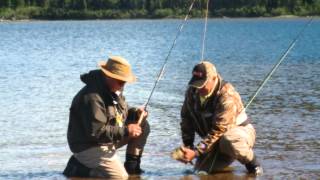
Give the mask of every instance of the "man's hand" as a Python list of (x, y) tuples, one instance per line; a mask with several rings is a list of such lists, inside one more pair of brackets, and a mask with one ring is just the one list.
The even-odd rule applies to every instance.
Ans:
[(185, 161), (185, 163), (191, 162), (196, 156), (196, 152), (193, 150), (186, 147), (181, 147), (181, 149), (184, 154), (184, 158), (183, 158)]
[(136, 124), (128, 124), (128, 126), (127, 126), (129, 138), (135, 138), (140, 136), (142, 132), (140, 125), (138, 123)]

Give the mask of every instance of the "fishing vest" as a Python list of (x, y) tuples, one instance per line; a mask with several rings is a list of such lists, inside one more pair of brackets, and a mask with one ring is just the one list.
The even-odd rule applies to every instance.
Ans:
[[(205, 101), (203, 105), (201, 105), (200, 98), (196, 88), (192, 89), (191, 96), (191, 103), (187, 105), (188, 110), (193, 120), (193, 126), (200, 137), (204, 138), (211, 130), (215, 125), (215, 119), (218, 106), (219, 103), (223, 103), (220, 99), (222, 95), (221, 90), (227, 82), (223, 80), (220, 80), (217, 85), (216, 88), (210, 97)], [(238, 115), (235, 122), (234, 126), (236, 126), (240, 125), (247, 120), (247, 116), (245, 112), (246, 111), (241, 111)]]

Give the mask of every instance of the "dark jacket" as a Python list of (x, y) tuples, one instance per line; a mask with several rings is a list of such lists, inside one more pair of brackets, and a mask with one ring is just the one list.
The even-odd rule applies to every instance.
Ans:
[(211, 151), (214, 146), (221, 136), (229, 129), (237, 126), (238, 116), (241, 112), (246, 113), (243, 110), (243, 105), (240, 96), (231, 84), (223, 81), (219, 75), (219, 81), (217, 85), (214, 90), (213, 94), (209, 97), (203, 105), (200, 104), (200, 100), (198, 90), (192, 87), (189, 87), (186, 93), (185, 100), (183, 106), (181, 110), (181, 123), (182, 139), (185, 146), (193, 147), (194, 145), (195, 133), (197, 133), (202, 139), (200, 143), (195, 147), (197, 151), (201, 154)]
[(70, 110), (69, 122), (67, 136), (69, 146), (72, 152), (75, 153), (80, 152), (94, 146), (102, 145), (108, 143), (113, 143), (127, 136), (127, 131), (126, 126), (121, 126), (116, 123), (116, 109), (121, 114), (124, 120), (127, 118), (128, 112), (128, 108), (122, 93), (119, 96), (109, 91), (104, 80), (104, 73), (100, 70), (95, 70), (81, 76), (80, 79), (86, 84), (76, 95), (73, 100)]

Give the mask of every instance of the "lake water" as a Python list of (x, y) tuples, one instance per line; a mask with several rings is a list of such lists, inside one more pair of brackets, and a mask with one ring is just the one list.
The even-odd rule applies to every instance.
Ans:
[[(182, 20), (111, 20), (109, 21), (62, 21), (4, 22), (0, 23), (0, 173), (0, 179), (65, 179), (61, 174), (71, 153), (68, 148), (66, 138), (69, 108), (72, 98), (83, 85), (79, 79), (79, 75), (97, 67), (97, 62), (111, 55), (120, 55), (127, 58), (138, 78), (138, 82), (126, 86), (125, 95), (130, 105), (139, 106), (146, 102), (158, 73), (167, 55)], [(320, 179), (320, 121), (320, 19), (315, 19), (304, 32), (290, 53), (250, 106), (247, 112), (252, 118), (257, 131), (257, 139), (255, 150), (266, 172), (260, 179)], [(225, 80), (233, 83), (246, 102), (309, 19), (209, 19), (205, 57), (213, 62)], [(180, 110), (192, 68), (200, 60), (203, 20), (190, 20), (186, 25), (170, 57), (163, 76), (159, 83), (148, 107), (151, 132), (142, 162), (142, 168), (147, 172), (140, 178), (147, 179), (200, 179), (200, 177), (186, 174), (186, 170), (192, 170), (191, 165), (185, 165), (173, 160), (169, 156), (169, 152), (181, 144), (179, 124)], [(245, 167), (235, 161), (232, 172), (213, 175), (213, 177), (224, 179), (247, 179)], [(124, 149), (120, 149), (119, 155), (124, 160)]]

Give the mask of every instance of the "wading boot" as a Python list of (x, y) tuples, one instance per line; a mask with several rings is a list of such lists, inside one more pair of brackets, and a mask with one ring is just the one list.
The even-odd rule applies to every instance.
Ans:
[(246, 164), (245, 163), (246, 169), (247, 169), (249, 174), (252, 174), (256, 176), (259, 176), (263, 174), (263, 169), (259, 162), (258, 162), (256, 157), (254, 157), (253, 160)]
[(129, 175), (140, 174), (144, 173), (144, 171), (140, 168), (141, 158), (141, 154), (140, 156), (136, 155), (126, 154), (126, 160), (124, 164), (124, 166), (126, 170)]
[(89, 177), (90, 175), (90, 168), (87, 167), (82, 164), (72, 155), (69, 160), (67, 164), (67, 166), (63, 172), (63, 174), (67, 177)]

